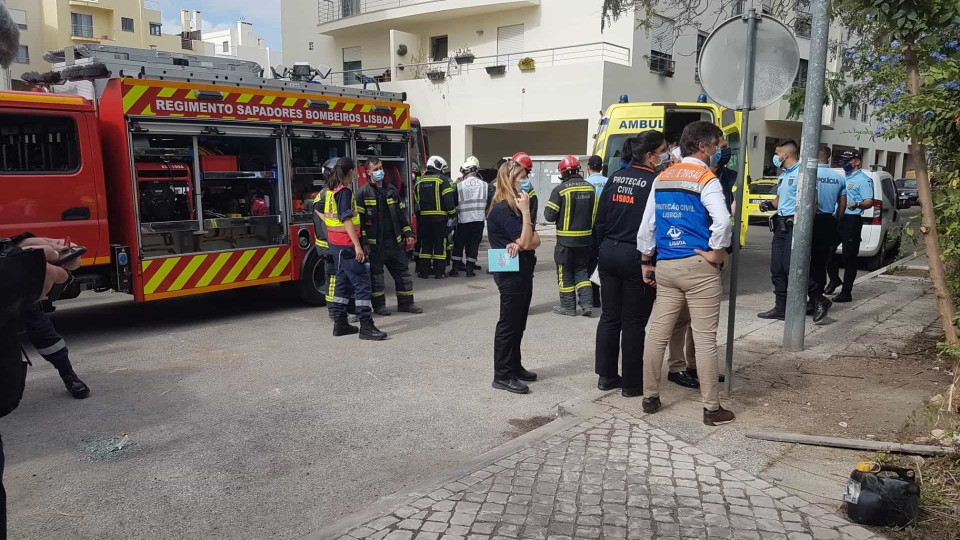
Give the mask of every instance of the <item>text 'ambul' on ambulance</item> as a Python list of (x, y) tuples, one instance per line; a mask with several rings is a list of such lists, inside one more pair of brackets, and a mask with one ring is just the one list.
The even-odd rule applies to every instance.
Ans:
[(313, 248), (312, 203), (324, 182), (321, 165), (330, 158), (349, 156), (360, 162), (374, 154), (382, 160), (387, 176), (411, 207), (413, 162), (422, 162), (426, 144), (402, 94), (363, 88), (330, 86), (307, 79), (289, 80), (263, 78), (263, 69), (254, 62), (100, 45), (87, 45), (46, 53), (54, 71), (23, 77), (37, 86), (35, 92), (0, 92), (0, 184), (7, 195), (0, 204), (0, 237), (30, 231), (37, 235), (65, 238), (88, 248), (83, 264), (61, 298), (72, 298), (85, 289), (125, 291), (141, 302), (272, 283), (289, 283), (307, 302), (323, 304), (324, 264)]

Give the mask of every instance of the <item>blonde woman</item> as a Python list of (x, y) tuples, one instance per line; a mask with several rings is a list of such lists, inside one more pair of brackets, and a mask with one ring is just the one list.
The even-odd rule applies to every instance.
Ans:
[(523, 368), (521, 361), (521, 342), (526, 325), (533, 288), (533, 275), (536, 262), (535, 250), (541, 243), (540, 237), (535, 230), (531, 214), (530, 196), (522, 190), (522, 183), (526, 176), (526, 170), (516, 161), (508, 161), (499, 168), (495, 193), (487, 217), (487, 236), (492, 249), (506, 249), (511, 257), (519, 257), (519, 272), (497, 272), (494, 277), (500, 293), (500, 317), (496, 327), (494, 349), (494, 375), (493, 388), (520, 394), (528, 393), (529, 389), (526, 383), (537, 380), (537, 375)]

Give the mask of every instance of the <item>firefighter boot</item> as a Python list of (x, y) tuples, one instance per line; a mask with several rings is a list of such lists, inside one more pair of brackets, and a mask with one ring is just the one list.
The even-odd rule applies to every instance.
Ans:
[(447, 277), (446, 270), (446, 260), (434, 260), (433, 263), (434, 279), (443, 279)]
[(423, 313), (423, 309), (416, 305), (413, 300), (411, 296), (404, 296), (398, 298), (398, 312), (417, 314)]
[(360, 330), (358, 327), (348, 324), (347, 315), (343, 314), (335, 316), (333, 330), (333, 336), (337, 337), (347, 335), (357, 334)]
[(386, 307), (386, 302), (385, 298), (382, 294), (373, 298), (373, 310), (375, 314), (383, 316), (390, 316), (393, 312)]
[(468, 262), (467, 265), (466, 272), (466, 276), (469, 277), (475, 277), (476, 275), (475, 270), (476, 266), (473, 262)]
[(84, 399), (88, 397), (90, 393), (89, 387), (78, 378), (74, 371), (70, 368), (61, 372), (60, 375), (64, 383), (66, 388), (75, 399)]
[(378, 341), (387, 339), (387, 334), (381, 331), (375, 326), (372, 318), (368, 317), (360, 320), (361, 327), (359, 333), (359, 339), (364, 340), (374, 340)]

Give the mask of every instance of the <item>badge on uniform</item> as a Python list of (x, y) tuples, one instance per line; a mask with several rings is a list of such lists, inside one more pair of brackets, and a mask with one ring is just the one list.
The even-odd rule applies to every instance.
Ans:
[(854, 185), (853, 183), (849, 183), (847, 187), (848, 190), (850, 190), (854, 189)]
[(788, 181), (788, 185), (792, 187), (795, 179), (792, 177), (790, 177)]

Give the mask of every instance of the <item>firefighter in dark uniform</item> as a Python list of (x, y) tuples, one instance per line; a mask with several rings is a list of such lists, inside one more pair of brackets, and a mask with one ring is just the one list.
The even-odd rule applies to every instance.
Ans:
[(576, 317), (578, 296), (583, 316), (591, 316), (593, 307), (593, 296), (589, 272), (594, 221), (596, 216), (598, 200), (595, 187), (585, 180), (580, 173), (581, 165), (576, 157), (568, 155), (562, 159), (558, 167), (562, 180), (553, 190), (544, 210), (544, 219), (557, 224), (557, 243), (555, 249), (560, 300), (560, 304), (553, 309), (554, 313)]
[(419, 278), (428, 278), (432, 269), (435, 279), (442, 279), (447, 277), (445, 270), (447, 258), (446, 243), (449, 227), (448, 222), (457, 212), (456, 190), (452, 186), (449, 178), (442, 171), (448, 166), (443, 159), (437, 156), (431, 156), (427, 162), (427, 173), (417, 181), (414, 189), (421, 249), (417, 269)]
[[(327, 188), (323, 187), (314, 199), (314, 207), (313, 217), (315, 236), (315, 250), (324, 262), (324, 284), (322, 289), (325, 293), (325, 301), (328, 305), (333, 299), (336, 283), (336, 265), (332, 257), (329, 253), (329, 244), (327, 238), (327, 233), (322, 216), (323, 209)], [(322, 165), (322, 173), (325, 181), (327, 177), (336, 165), (339, 158), (331, 158)], [(355, 316), (356, 312), (355, 305), (355, 297), (351, 288), (350, 300), (348, 307), (348, 314)], [(330, 318), (334, 318), (333, 312), (328, 311)]]
[(366, 162), (366, 168), (370, 181), (357, 190), (357, 210), (361, 213), (362, 234), (369, 248), (373, 311), (378, 315), (389, 316), (392, 312), (386, 307), (384, 275), (384, 266), (388, 269), (395, 282), (399, 312), (422, 313), (422, 309), (415, 305), (412, 281), (408, 266), (408, 259), (404, 249), (413, 247), (415, 240), (406, 211), (406, 207), (396, 187), (383, 181), (385, 173), (382, 163), (378, 157), (369, 157)]
[[(373, 340), (383, 340), (388, 336), (375, 326), (371, 315), (372, 307), (372, 288), (368, 271), (364, 264), (367, 258), (361, 240), (361, 226), (359, 213), (350, 186), (356, 173), (356, 166), (351, 158), (340, 158), (328, 176), (321, 214), (326, 231), (330, 254), (336, 267), (336, 279), (332, 298), (327, 307), (334, 318), (333, 336), (339, 336), (359, 333), (360, 339)], [(350, 300), (351, 287), (356, 296), (355, 305), (361, 325), (359, 329), (349, 324), (347, 317), (347, 306)]]

